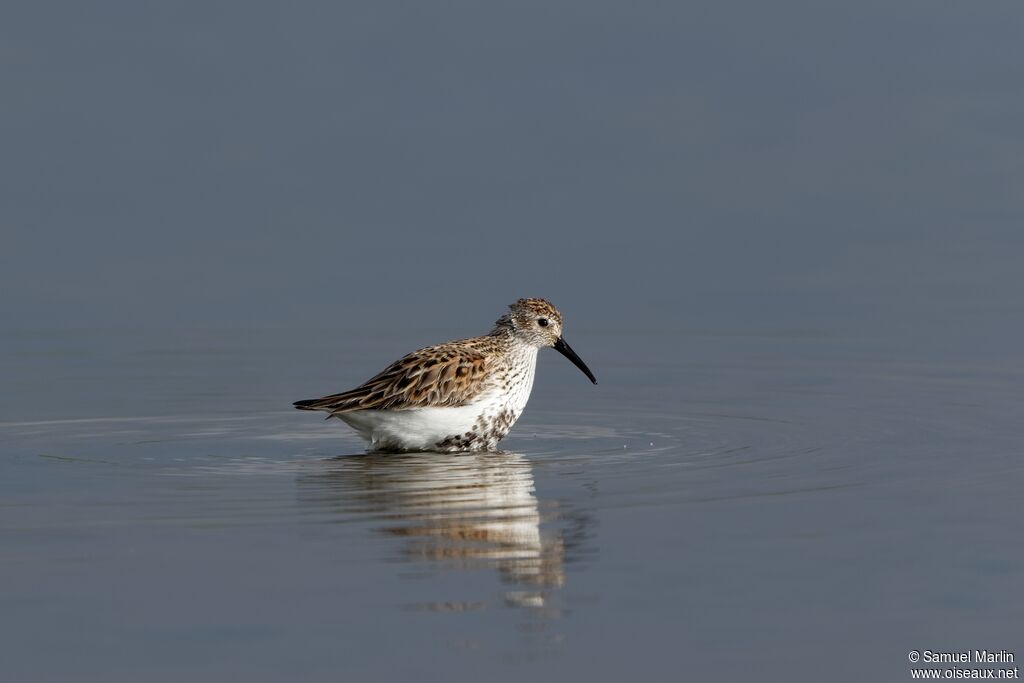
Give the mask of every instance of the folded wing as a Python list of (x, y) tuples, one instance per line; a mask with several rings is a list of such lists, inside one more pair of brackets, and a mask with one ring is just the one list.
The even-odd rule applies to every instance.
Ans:
[(439, 345), (418, 350), (397, 361), (375, 376), (355, 389), (315, 399), (298, 401), (293, 404), (297, 409), (326, 411), (332, 415), (357, 410), (397, 410), (430, 407), (459, 406), (469, 403), (488, 387), (487, 356), (468, 348)]

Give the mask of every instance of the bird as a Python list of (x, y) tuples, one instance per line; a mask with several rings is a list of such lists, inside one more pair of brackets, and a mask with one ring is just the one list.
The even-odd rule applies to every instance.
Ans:
[(439, 452), (443, 453), (497, 451), (499, 442), (508, 434), (524, 410), (532, 389), (538, 351), (549, 346), (570, 360), (594, 384), (598, 383), (593, 373), (562, 336), (563, 321), (561, 313), (545, 298), (522, 298), (511, 304), (486, 335), (446, 342), (409, 353), (354, 389), (313, 399), (296, 401), (293, 405), (299, 410), (321, 411), (350, 425), (368, 444), (368, 452)]

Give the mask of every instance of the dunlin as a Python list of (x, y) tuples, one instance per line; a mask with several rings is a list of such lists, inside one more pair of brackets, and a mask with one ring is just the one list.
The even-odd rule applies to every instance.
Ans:
[(525, 408), (532, 388), (538, 349), (551, 346), (569, 359), (596, 385), (595, 376), (562, 337), (562, 315), (547, 300), (526, 298), (515, 301), (487, 335), (426, 347), (403, 357), (361, 385), (346, 392), (293, 403), (297, 409), (322, 411), (347, 423), (369, 442), (371, 451), (430, 451), (449, 452), (497, 450), (497, 443), (507, 435)]

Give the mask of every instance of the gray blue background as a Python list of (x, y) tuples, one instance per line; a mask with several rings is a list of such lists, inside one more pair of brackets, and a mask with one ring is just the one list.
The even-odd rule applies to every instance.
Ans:
[(2, 314), (18, 324), (318, 324), (325, 321), (451, 325), (484, 316), (521, 295), (547, 296), (584, 322), (613, 328), (639, 324), (941, 329), (980, 350), (1019, 330), (1020, 315), (992, 315), (994, 308), (1018, 306), (1023, 95), (1020, 40), (1024, 14), (1016, 3), (545, 3), (14, 3), (2, 9), (3, 71)]
[[(0, 651), (0, 678), (15, 680), (594, 680), (903, 680), (909, 649), (1006, 649), (1023, 654), (1020, 533), (1024, 208), (1024, 11), (1017, 2), (718, 3), (76, 2), (6, 2), (0, 10)], [(291, 401), (349, 388), (412, 348), (482, 332), (520, 296), (546, 296), (564, 311), (567, 338), (602, 382), (595, 388), (557, 354), (543, 354), (531, 405), (507, 443), (511, 459), (418, 464), (347, 457), (363, 448), (351, 431), (290, 410)], [(525, 589), (498, 541), (483, 560), (452, 540), (424, 548), (417, 535), (454, 536), (487, 527), (463, 517), (467, 485), (481, 518), (510, 523), (526, 508), (558, 578)], [(520, 538), (510, 548), (530, 560), (536, 548)]]

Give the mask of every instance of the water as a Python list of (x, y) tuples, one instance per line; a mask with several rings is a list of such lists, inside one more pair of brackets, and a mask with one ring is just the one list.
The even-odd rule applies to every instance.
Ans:
[(533, 399), (499, 455), (367, 456), (344, 424), (291, 410), (289, 401), (364, 378), (402, 351), (402, 334), (387, 332), (341, 344), (345, 330), (296, 336), (292, 330), (206, 328), (189, 330), (28, 330), (8, 337), (2, 438), (0, 604), (5, 680), (155, 681), (248, 679), (253, 680), (618, 680), (683, 672), (694, 679), (849, 680), (905, 678), (909, 649), (1016, 648), (1024, 610), (1018, 596), (1024, 560), (1020, 537), (1022, 366), (1011, 358), (969, 358), (904, 341), (803, 331), (575, 331), (571, 341), (602, 382), (596, 388), (556, 353), (542, 353)]
[[(277, 681), (906, 681), (909, 650), (1009, 649), (1024, 657), (1024, 551), (1020, 542), (1024, 403), (1024, 188), (1020, 3), (362, 3), (56, 2), (0, 5), (0, 682)], [(555, 352), (542, 353), (532, 400), (499, 456), (368, 458), (347, 426), (291, 409), (291, 401), (349, 388), (412, 348), (485, 331), (509, 302), (525, 296), (549, 297), (565, 314), (567, 339), (600, 379), (596, 387)]]

